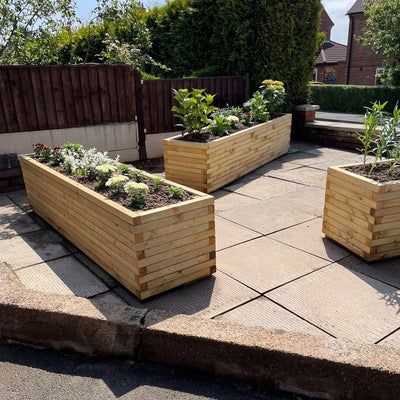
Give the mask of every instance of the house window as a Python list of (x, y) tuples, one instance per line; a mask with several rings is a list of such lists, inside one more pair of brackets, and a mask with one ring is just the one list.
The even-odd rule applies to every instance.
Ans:
[(315, 68), (314, 75), (314, 82), (317, 82), (318, 76), (318, 70), (319, 69)]
[(331, 73), (330, 72), (326, 78), (326, 84), (336, 84), (336, 76)]
[(383, 84), (381, 78), (381, 77), (385, 72), (385, 68), (376, 68), (375, 79), (374, 84), (375, 86), (379, 86)]

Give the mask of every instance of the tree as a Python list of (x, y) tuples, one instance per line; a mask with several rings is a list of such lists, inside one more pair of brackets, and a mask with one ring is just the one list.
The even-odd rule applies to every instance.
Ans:
[(364, 44), (372, 46), (373, 50), (382, 54), (387, 60), (387, 70), (386, 81), (394, 85), (400, 85), (400, 0), (369, 0), (365, 5), (364, 12), (367, 17), (366, 27), (360, 40)]
[(76, 5), (73, 0), (0, 0), (0, 63), (17, 64), (38, 64), (54, 62), (55, 51), (57, 46), (56, 34), (63, 28), (69, 30), (76, 19), (75, 11)]

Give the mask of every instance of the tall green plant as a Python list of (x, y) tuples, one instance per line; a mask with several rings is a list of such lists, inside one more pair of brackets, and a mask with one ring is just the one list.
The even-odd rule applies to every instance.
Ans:
[(185, 129), (181, 134), (200, 134), (202, 129), (208, 124), (208, 117), (217, 107), (213, 106), (212, 103), (215, 95), (206, 94), (204, 89), (194, 89), (190, 91), (187, 89), (181, 89), (177, 90), (173, 89), (173, 95), (179, 106), (173, 106), (171, 111), (175, 112), (175, 116), (182, 119), (182, 124), (178, 124), (177, 126), (181, 126)]

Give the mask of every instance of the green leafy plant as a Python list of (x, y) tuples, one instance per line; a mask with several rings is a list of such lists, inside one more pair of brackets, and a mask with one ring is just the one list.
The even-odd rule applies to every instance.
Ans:
[(143, 178), (143, 171), (139, 170), (134, 169), (136, 170), (131, 170), (131, 174), (137, 183), (141, 182)]
[(265, 122), (269, 120), (269, 113), (267, 109), (267, 103), (263, 95), (260, 91), (256, 91), (253, 96), (250, 100), (244, 103), (244, 108), (249, 111), (252, 121), (256, 122), (258, 121)]
[(168, 187), (169, 191), (174, 199), (181, 199), (186, 193), (183, 188), (177, 187)]
[(127, 182), (124, 186), (124, 190), (130, 198), (128, 205), (132, 208), (137, 209), (141, 209), (145, 206), (146, 202), (146, 194), (150, 191), (147, 185), (143, 183), (133, 182)]
[(283, 82), (269, 79), (263, 81), (259, 89), (267, 103), (267, 108), (269, 112), (276, 112), (284, 103), (284, 99), (286, 95)]
[(371, 162), (368, 174), (372, 173), (376, 166), (378, 161), (384, 157), (393, 158), (390, 169), (391, 171), (400, 160), (400, 138), (397, 131), (400, 118), (400, 111), (397, 105), (394, 108), (392, 117), (387, 117), (388, 114), (384, 110), (387, 103), (374, 102), (371, 107), (366, 107), (366, 112), (363, 119), (363, 123), (365, 128), (363, 132), (356, 134), (362, 145), (360, 150), (363, 155), (363, 164), (365, 171), (367, 168), (367, 156), (373, 154), (375, 159)]
[(190, 91), (187, 89), (181, 89), (177, 90), (173, 89), (173, 93), (174, 99), (178, 102), (178, 106), (173, 106), (171, 110), (176, 113), (174, 115), (182, 120), (182, 124), (176, 125), (184, 128), (182, 134), (200, 134), (202, 130), (208, 123), (208, 117), (213, 111), (217, 109), (212, 103), (215, 95), (206, 94), (203, 89), (193, 89)]
[(209, 120), (209, 124), (207, 127), (210, 133), (216, 136), (223, 136), (228, 134), (228, 129), (232, 128), (231, 127), (231, 122), (227, 121), (224, 116), (216, 116)]
[(119, 168), (121, 171), (122, 175), (130, 176), (131, 171), (133, 167), (133, 166), (129, 164), (125, 164), (121, 163), (120, 165), (119, 163)]
[(155, 190), (158, 191), (160, 187), (161, 183), (163, 183), (164, 179), (160, 177), (150, 177), (150, 179), (154, 182), (155, 186)]

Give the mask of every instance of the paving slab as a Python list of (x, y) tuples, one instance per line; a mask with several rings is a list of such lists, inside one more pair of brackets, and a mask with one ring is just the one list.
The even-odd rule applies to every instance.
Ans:
[(293, 151), (301, 151), (317, 149), (322, 147), (316, 144), (298, 139), (292, 139), (290, 145), (290, 150)]
[(292, 192), (288, 193), (284, 196), (271, 200), (271, 202), (274, 202), (280, 205), (281, 209), (286, 209), (292, 212), (303, 212), (314, 216), (315, 217), (319, 217), (323, 216), (324, 209), (325, 189), (309, 186), (303, 186), (298, 189)]
[(17, 206), (9, 199), (0, 195), (0, 240), (10, 238), (14, 236), (36, 231), (40, 230), (41, 226), (35, 222), (26, 212)]
[(289, 181), (306, 185), (314, 186), (319, 187), (325, 189), (326, 185), (326, 172), (319, 169), (303, 166), (299, 167), (299, 168), (282, 171), (277, 171), (271, 172), (267, 175), (269, 176), (281, 179), (285, 181)]
[(0, 260), (6, 263), (11, 269), (15, 270), (22, 267), (26, 267), (69, 255), (72, 253), (65, 247), (66, 241), (63, 237), (53, 230), (39, 230), (41, 231), (31, 232), (20, 236), (16, 236), (9, 239), (0, 240)]
[(252, 198), (245, 195), (240, 194), (224, 190), (219, 190), (212, 193), (215, 199), (215, 213), (217, 214), (221, 212), (231, 210), (237, 208), (246, 206), (257, 207), (260, 203), (261, 200)]
[(261, 236), (261, 234), (253, 231), (216, 215), (215, 217), (216, 231), (216, 245), (217, 251), (248, 241)]
[(293, 248), (266, 237), (262, 237), (218, 252), (217, 259), (219, 270), (238, 280), (253, 289), (261, 293), (266, 292), (297, 278), (310, 273), (318, 269), (330, 264), (330, 262)]
[(11, 192), (7, 193), (7, 197), (12, 200), (15, 204), (23, 210), (28, 212), (29, 210), (30, 212), (30, 207), (27, 196), (25, 190), (18, 190), (20, 191)]
[(102, 293), (91, 298), (93, 300), (97, 300), (105, 302), (124, 306), (128, 306), (128, 303), (126, 302), (119, 296), (114, 292), (112, 291), (108, 291), (110, 292)]
[(267, 236), (270, 238), (304, 251), (330, 261), (337, 261), (343, 259), (351, 254), (348, 250), (336, 244), (332, 241), (326, 238), (322, 231), (322, 218), (317, 218), (312, 220), (278, 232)]
[(207, 279), (182, 287), (170, 291), (147, 300), (140, 301), (124, 288), (117, 288), (113, 290), (130, 305), (136, 308), (158, 309), (168, 311), (175, 314), (180, 314), (197, 315), (206, 318), (211, 318), (215, 316), (240, 305), (259, 296), (259, 294), (232, 278), (217, 270), (215, 274)]
[(298, 189), (300, 185), (292, 182), (279, 180), (253, 173), (244, 177), (223, 188), (226, 190), (245, 195), (251, 197), (264, 200), (265, 199), (269, 199), (283, 195), (294, 190)]
[(216, 317), (216, 320), (238, 323), (248, 326), (261, 326), (267, 329), (272, 329), (282, 331), (286, 331), (297, 332), (321, 336), (329, 336), (329, 335), (307, 322), (292, 313), (277, 305), (270, 300), (263, 296), (241, 306)]
[(93, 261), (83, 253), (79, 251), (79, 252), (75, 253), (74, 256), (78, 261), (84, 265), (98, 277), (109, 287), (112, 288), (116, 287), (120, 285), (119, 282), (96, 263)]
[(336, 263), (285, 285), (265, 295), (292, 312), (302, 317), (337, 338), (346, 338), (365, 343), (374, 344), (400, 327), (400, 291), (393, 287), (366, 276), (350, 270)]
[(382, 261), (378, 261), (371, 263), (367, 263), (357, 257), (353, 255), (342, 260), (340, 262), (341, 265), (363, 274), (400, 289), (400, 262), (399, 258), (391, 259)]
[(379, 345), (388, 347), (400, 349), (400, 328), (393, 333), (391, 334), (386, 338), (380, 342), (379, 341)]
[(50, 293), (73, 295), (86, 298), (91, 297), (109, 290), (107, 286), (76, 259), (73, 256), (65, 257), (16, 270), (15, 273), (25, 287), (29, 289)]
[[(296, 208), (296, 212), (282, 205), (282, 202), (285, 198), (285, 196), (281, 196), (276, 198), (262, 201), (256, 208), (249, 205), (218, 213), (220, 216), (226, 219), (236, 223), (257, 232), (261, 233), (265, 235), (314, 219), (316, 216)], [(295, 202), (295, 197), (291, 199)]]
[(272, 161), (253, 171), (254, 174), (256, 174), (268, 176), (270, 175), (274, 172), (291, 170), (294, 169), (299, 168), (299, 164), (289, 162), (285, 162), (281, 159), (277, 159)]

